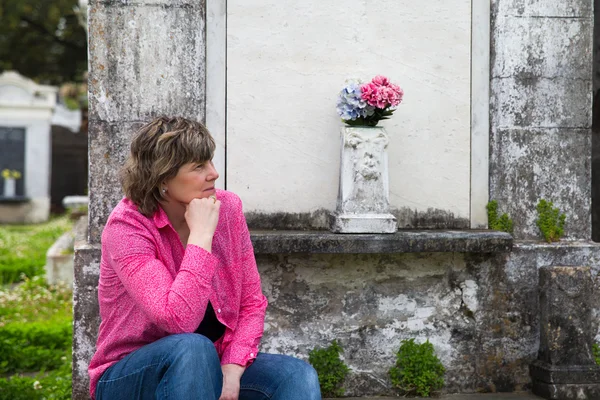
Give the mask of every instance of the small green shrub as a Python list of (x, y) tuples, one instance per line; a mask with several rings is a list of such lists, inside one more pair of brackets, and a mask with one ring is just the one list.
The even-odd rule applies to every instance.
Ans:
[(592, 346), (592, 353), (595, 360), (596, 364), (600, 365), (600, 346), (598, 343), (594, 343)]
[(0, 328), (0, 374), (57, 369), (62, 365), (64, 352), (71, 348), (72, 326), (71, 321), (59, 322), (39, 322), (24, 324), (15, 323), (6, 325)]
[(424, 343), (418, 345), (413, 338), (407, 340), (403, 340), (399, 349), (395, 366), (391, 368), (389, 372), (393, 386), (401, 390), (404, 395), (416, 395), (424, 397), (428, 397), (435, 391), (441, 389), (444, 385), (444, 381), (443, 377), (445, 369), (436, 355), (433, 346), (428, 340)]
[(35, 377), (13, 376), (9, 378), (0, 378), (0, 400), (71, 400), (72, 384), (72, 379), (71, 372), (72, 364), (70, 358), (71, 351), (64, 352), (62, 359), (62, 363), (59, 369), (45, 373), (39, 373)]
[(564, 226), (566, 218), (565, 213), (561, 214), (559, 208), (553, 208), (553, 203), (549, 202), (542, 198), (537, 205), (538, 218), (536, 222), (545, 240), (549, 243), (559, 241), (560, 237), (562, 237), (564, 233)]
[(313, 349), (309, 354), (309, 362), (315, 369), (318, 374), (322, 395), (325, 397), (338, 397), (344, 395), (344, 390), (342, 386), (343, 382), (349, 371), (349, 369), (342, 360), (340, 360), (339, 354), (344, 350), (335, 339), (328, 348)]
[(67, 285), (48, 285), (42, 276), (37, 276), (30, 279), (24, 276), (23, 281), (11, 287), (0, 288), (0, 374), (30, 371), (42, 371), (33, 376), (14, 375), (10, 377), (0, 379), (0, 400), (70, 400), (72, 387), (71, 374), (72, 310), (72, 290)]
[(507, 213), (503, 213), (499, 218), (498, 215), (498, 201), (494, 200), (488, 203), (486, 207), (488, 215), (488, 225), (490, 229), (494, 230), (507, 232), (512, 234), (513, 230), (513, 222), (510, 218)]

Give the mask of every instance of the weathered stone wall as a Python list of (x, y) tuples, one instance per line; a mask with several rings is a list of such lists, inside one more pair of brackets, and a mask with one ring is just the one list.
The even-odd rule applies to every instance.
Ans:
[[(350, 395), (391, 393), (387, 373), (402, 338), (430, 338), (447, 369), (447, 391), (509, 391), (529, 387), (528, 365), (537, 355), (539, 336), (538, 297), (538, 267), (556, 265), (588, 265), (600, 270), (600, 251), (596, 246), (580, 242), (551, 245), (521, 242), (510, 253), (480, 255), (455, 253), (348, 255), (259, 255), (257, 259), (270, 305), (262, 350), (292, 354), (306, 358), (309, 350), (338, 338), (346, 350), (345, 357), (352, 370), (347, 386)], [(491, 196), (514, 217), (517, 238), (536, 238), (535, 205), (540, 195), (553, 201), (569, 215), (567, 233), (572, 238), (590, 238), (590, 186), (591, 0), (571, 2), (523, 0), (497, 0), (493, 2), (492, 54)], [(151, 2), (95, 1), (90, 2), (90, 238), (77, 243), (75, 277), (74, 400), (87, 398), (87, 363), (93, 353), (98, 324), (97, 288), (99, 252), (98, 242), (105, 218), (121, 195), (115, 175), (126, 154), (131, 133), (138, 123), (156, 114), (177, 114), (200, 119), (204, 117), (203, 2), (158, 0)], [(324, 222), (325, 213), (317, 213), (310, 218)], [(253, 216), (260, 224), (264, 216)]]
[[(387, 372), (394, 362), (401, 340), (410, 338), (429, 339), (447, 370), (445, 390), (450, 392), (511, 391), (527, 389), (530, 385), (528, 364), (536, 358), (539, 344), (538, 269), (545, 266), (560, 265), (593, 265), (596, 271), (600, 266), (600, 248), (590, 244), (546, 245), (519, 243), (510, 254), (484, 255), (452, 253), (434, 253), (383, 255), (279, 255), (258, 257), (264, 290), (270, 302), (261, 350), (289, 354), (306, 358), (311, 348), (325, 346), (337, 338), (345, 350), (344, 357), (351, 370), (346, 386), (348, 395), (392, 394)], [(594, 336), (597, 329), (596, 322), (590, 335)], [(600, 308), (595, 301), (596, 315)]]
[(591, 159), (592, 55), (593, 11), (592, 0), (563, 1), (511, 0), (493, 0), (492, 4), (491, 117), (490, 198), (498, 200), (501, 209), (508, 212), (515, 221), (515, 237), (520, 238), (538, 238), (539, 234), (535, 224), (537, 203), (541, 197), (551, 201), (567, 214), (566, 233), (569, 238), (589, 239), (591, 234)]
[[(591, 265), (596, 276), (600, 268), (600, 247), (590, 244), (549, 245), (533, 243), (518, 243), (511, 253), (488, 254), (434, 253), (362, 255), (354, 254), (327, 255), (317, 254), (258, 255), (257, 259), (265, 293), (269, 300), (262, 351), (289, 354), (306, 359), (311, 348), (328, 345), (332, 339), (338, 339), (345, 349), (344, 358), (352, 370), (345, 386), (349, 395), (374, 395), (393, 394), (387, 374), (402, 339), (430, 340), (447, 370), (445, 392), (508, 391), (528, 389), (530, 385), (528, 366), (537, 356), (539, 341), (538, 270), (543, 266), (563, 265)], [(76, 304), (75, 329), (79, 336), (74, 368), (84, 372), (93, 353), (98, 324), (96, 283), (98, 270), (99, 248), (80, 243), (76, 263), (81, 267), (75, 271), (80, 304)], [(73, 384), (82, 394), (87, 390), (87, 378), (83, 375)], [(600, 306), (594, 299), (594, 325), (590, 336), (595, 336)]]
[(90, 202), (90, 241), (94, 243), (99, 241), (101, 230), (107, 216), (122, 196), (116, 175), (129, 150), (130, 137), (140, 123), (159, 115), (177, 115), (198, 120), (205, 120), (205, 2), (188, 0), (161, 0), (137, 2), (110, 0), (92, 0), (89, 4), (89, 116), (90, 180), (89, 184)]
[(592, 238), (596, 242), (600, 241), (600, 23), (596, 22), (600, 20), (600, 0), (594, 0), (594, 28), (593, 51), (594, 62), (593, 71), (593, 91), (594, 97), (593, 101), (592, 144)]
[(90, 167), (89, 192), (90, 196), (88, 240), (79, 240), (76, 245), (74, 296), (74, 332), (73, 399), (88, 399), (88, 385), (87, 366), (94, 349), (99, 320), (98, 313), (97, 288), (100, 253), (98, 245), (102, 229), (107, 217), (122, 196), (117, 176), (128, 152), (131, 135), (140, 124), (157, 115), (177, 115), (199, 120), (205, 119), (205, 61), (206, 55), (205, 36), (205, 2), (188, 0), (159, 0), (135, 2), (114, 0), (90, 0), (88, 12), (89, 24), (89, 151)]

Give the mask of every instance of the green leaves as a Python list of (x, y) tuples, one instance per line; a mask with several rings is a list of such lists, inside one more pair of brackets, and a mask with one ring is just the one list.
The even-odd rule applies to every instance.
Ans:
[(365, 117), (360, 117), (355, 120), (343, 120), (341, 121), (350, 126), (369, 126), (373, 127), (377, 125), (379, 121), (388, 119), (392, 116), (395, 109), (385, 108), (387, 109), (376, 109), (373, 115)]
[(323, 397), (339, 397), (344, 395), (344, 390), (342, 386), (343, 382), (349, 371), (349, 369), (341, 359), (340, 361), (339, 354), (344, 350), (335, 339), (328, 348), (323, 349), (321, 348), (311, 350), (309, 354), (309, 362), (315, 369), (319, 377), (321, 392)]
[(72, 328), (72, 322), (67, 320), (61, 323), (54, 323), (40, 322), (25, 324), (14, 323), (0, 328), (0, 374), (57, 369), (62, 365), (65, 351), (71, 348)]
[(435, 391), (441, 389), (444, 385), (444, 381), (443, 377), (445, 369), (436, 355), (433, 346), (428, 340), (424, 343), (418, 345), (412, 337), (411, 339), (403, 340), (397, 354), (397, 360), (395, 366), (390, 369), (389, 373), (393, 386), (401, 390), (404, 395), (416, 395), (424, 397), (429, 397)]
[(0, 379), (0, 400), (71, 400), (72, 385), (71, 370), (72, 366), (71, 359), (71, 351), (69, 350), (64, 352), (62, 365), (59, 369), (46, 373), (41, 372), (33, 377), (15, 376)]
[[(71, 400), (71, 361), (72, 329), (72, 291), (68, 286), (48, 286), (42, 277), (38, 276), (24, 281), (11, 288), (7, 287), (0, 289), (0, 375), (11, 373), (18, 373), (8, 378), (0, 378), (0, 400)], [(33, 376), (21, 376), (20, 374), (31, 371), (42, 371)]]
[(2, 22), (0, 26), (0, 71), (12, 69), (40, 83), (56, 85), (69, 81), (81, 81), (83, 74), (87, 69), (87, 42), (86, 33), (83, 27), (79, 25), (78, 18), (74, 11), (74, 7), (78, 4), (78, 0), (51, 0), (47, 1), (31, 0), (5, 0), (0, 3), (0, 18)]
[[(58, 237), (73, 225), (67, 217), (55, 218), (44, 224), (0, 227), (0, 276), (10, 283), (23, 278), (21, 283), (0, 288), (0, 375), (16, 374), (10, 377), (0, 378), (0, 400), (71, 400), (71, 387), (72, 307), (72, 289), (66, 285), (48, 285), (43, 276), (23, 277), (24, 272), (31, 275), (42, 274), (46, 251)], [(42, 371), (31, 377), (34, 371)], [(26, 372), (28, 376), (21, 376)]]
[(549, 202), (542, 198), (537, 205), (538, 218), (536, 223), (544, 238), (549, 243), (559, 241), (560, 237), (562, 237), (564, 233), (564, 226), (566, 218), (565, 213), (561, 214), (559, 208), (553, 208), (553, 203)]
[(513, 222), (511, 218), (505, 213), (498, 217), (498, 201), (494, 200), (488, 203), (486, 207), (488, 214), (488, 225), (490, 229), (500, 231), (507, 232), (512, 234), (513, 230)]
[(592, 348), (592, 354), (597, 365), (600, 365), (600, 345), (597, 343), (593, 343)]

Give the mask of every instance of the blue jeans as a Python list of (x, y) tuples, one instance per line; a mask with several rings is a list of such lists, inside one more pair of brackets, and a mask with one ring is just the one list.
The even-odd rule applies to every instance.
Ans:
[[(96, 400), (134, 400), (157, 399), (190, 400), (219, 400), (222, 388), (222, 375), (219, 358), (212, 342), (204, 336), (194, 333), (171, 335), (136, 350), (112, 366), (103, 374), (96, 387)], [(259, 353), (256, 359), (245, 371), (242, 377), (239, 400), (321, 400), (318, 377), (314, 369), (305, 362), (289, 356)]]

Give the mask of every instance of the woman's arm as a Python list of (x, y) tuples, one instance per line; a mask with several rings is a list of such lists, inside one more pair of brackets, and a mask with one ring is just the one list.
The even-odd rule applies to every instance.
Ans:
[(233, 334), (233, 339), (223, 353), (221, 361), (221, 365), (230, 364), (237, 364), (245, 367), (257, 356), (259, 344), (264, 330), (264, 321), (267, 304), (267, 300), (261, 289), (261, 282), (256, 263), (248, 229), (242, 209), (241, 202), (238, 198), (237, 211), (237, 229), (242, 240), (241, 251), (241, 267), (243, 275), (240, 308), (237, 326)]
[(216, 257), (201, 247), (191, 244), (187, 246), (177, 275), (173, 277), (167, 267), (157, 257), (158, 248), (154, 238), (148, 229), (142, 222), (135, 218), (114, 218), (107, 226), (103, 234), (103, 252), (130, 296), (152, 322), (168, 333), (180, 333), (193, 332), (198, 326), (203, 317), (201, 310), (205, 310), (211, 290), (211, 283), (218, 261)]

